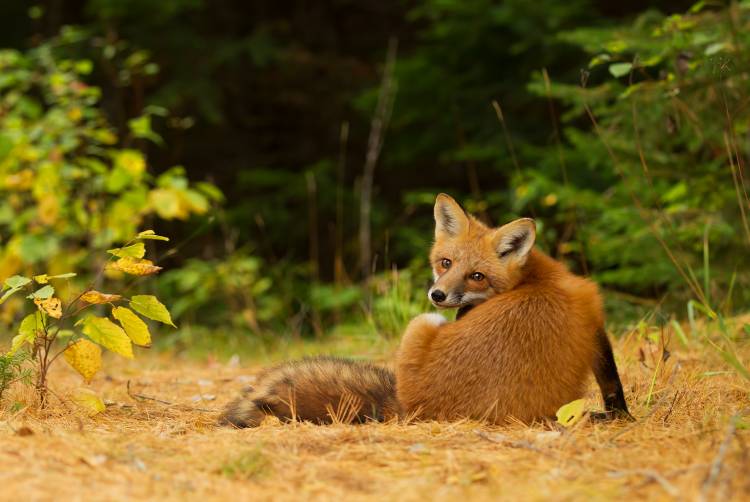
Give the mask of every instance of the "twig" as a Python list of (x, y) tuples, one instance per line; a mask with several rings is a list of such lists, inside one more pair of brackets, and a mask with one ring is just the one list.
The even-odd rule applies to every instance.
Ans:
[(739, 417), (738, 413), (731, 418), (724, 438), (720, 446), (717, 454), (711, 464), (708, 475), (702, 485), (699, 500), (703, 501), (707, 499), (707, 494), (711, 487), (717, 480), (721, 472), (722, 466), (732, 440), (735, 436), (736, 432), (737, 421)]
[(514, 440), (502, 434), (491, 434), (481, 430), (477, 429), (473, 432), (481, 438), (491, 442), (504, 445), (513, 448), (530, 450), (539, 453), (555, 458), (556, 456), (551, 453), (540, 448), (528, 441), (524, 440)]
[(372, 119), (361, 186), (359, 239), (360, 249), (360, 264), (362, 277), (366, 282), (369, 278), (371, 269), (371, 216), (372, 194), (374, 179), (374, 172), (383, 146), (384, 134), (390, 120), (397, 85), (394, 78), (394, 73), (397, 51), (397, 39), (392, 38), (389, 43), (381, 86), (375, 113)]
[(638, 470), (618, 471), (609, 471), (608, 476), (615, 478), (628, 477), (634, 475), (642, 476), (643, 477), (650, 481), (658, 483), (670, 496), (678, 498), (680, 494), (679, 490), (658, 472), (652, 469), (636, 469)]
[(157, 398), (140, 394), (136, 394), (131, 391), (131, 382), (132, 381), (128, 380), (126, 385), (127, 393), (131, 398), (136, 399), (152, 401), (169, 406), (176, 406), (184, 408), (192, 411), (196, 411), (207, 412), (212, 413), (216, 411), (210, 409), (194, 407), (186, 405), (175, 403)]

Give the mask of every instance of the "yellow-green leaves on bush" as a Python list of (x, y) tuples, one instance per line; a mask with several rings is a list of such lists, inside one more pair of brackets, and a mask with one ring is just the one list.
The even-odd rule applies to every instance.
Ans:
[(102, 293), (95, 290), (91, 290), (81, 295), (81, 300), (87, 303), (92, 304), (102, 304), (111, 303), (119, 300), (122, 298), (121, 295), (115, 294), (110, 294)]
[(117, 270), (131, 275), (142, 276), (152, 275), (160, 271), (162, 267), (155, 266), (152, 261), (145, 259), (141, 259), (125, 256), (113, 263), (108, 264), (108, 269)]
[(30, 294), (27, 298), (35, 300), (39, 299), (43, 300), (51, 298), (55, 291), (54, 287), (48, 284)]
[(25, 317), (22, 321), (19, 327), (19, 334), (14, 337), (11, 343), (11, 347), (9, 354), (15, 354), (25, 342), (32, 346), (36, 338), (39, 334), (43, 334), (46, 326), (46, 317), (44, 313), (38, 311)]
[(136, 237), (136, 239), (152, 240), (169, 241), (169, 238), (155, 234), (155, 231), (148, 229), (150, 230), (145, 230), (139, 233)]
[(137, 243), (124, 247), (111, 249), (107, 250), (107, 252), (117, 257), (122, 258), (126, 257), (137, 258), (143, 258), (145, 254), (145, 246), (143, 242), (137, 242)]
[(171, 326), (176, 327), (172, 321), (170, 314), (166, 308), (155, 296), (149, 295), (136, 295), (131, 298), (130, 306), (137, 312), (148, 318), (152, 319)]
[(66, 279), (74, 277), (78, 274), (74, 273), (66, 273), (64, 274), (52, 275), (44, 274), (33, 276), (34, 281), (40, 284), (48, 284), (49, 280), (58, 279)]
[(131, 341), (123, 329), (115, 324), (107, 318), (95, 317), (88, 317), (83, 322), (83, 333), (96, 343), (110, 350), (127, 358), (134, 358)]
[(6, 292), (0, 298), (0, 304), (4, 303), (9, 297), (18, 291), (31, 282), (31, 280), (25, 277), (16, 275), (9, 278), (4, 281), (4, 284), (2, 290)]
[(62, 316), (62, 307), (61, 300), (57, 298), (52, 297), (47, 299), (41, 299), (37, 298), (33, 300), (38, 309), (44, 312), (51, 317), (59, 320)]
[(82, 375), (87, 384), (89, 383), (95, 374), (101, 369), (102, 363), (101, 350), (99, 346), (86, 339), (79, 339), (74, 342), (65, 350), (64, 355), (66, 360), (78, 373)]
[(147, 347), (151, 347), (151, 336), (148, 327), (145, 322), (141, 320), (138, 316), (129, 309), (124, 307), (115, 307), (112, 311), (112, 315), (119, 321), (125, 332), (130, 338), (133, 343), (139, 346)]

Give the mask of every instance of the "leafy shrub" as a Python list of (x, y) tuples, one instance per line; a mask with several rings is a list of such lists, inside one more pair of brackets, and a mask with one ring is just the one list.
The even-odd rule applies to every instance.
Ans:
[[(147, 140), (161, 141), (151, 127), (151, 117), (164, 114), (164, 110), (151, 108), (129, 121), (129, 129), (118, 135), (103, 112), (100, 89), (86, 83), (86, 78), (95, 69), (91, 60), (66, 58), (70, 47), (81, 41), (82, 33), (67, 28), (60, 35), (26, 52), (0, 50), (0, 243), (0, 278), (44, 266), (52, 276), (61, 272), (95, 270), (98, 264), (87, 256), (89, 251), (96, 252), (128, 239), (147, 218), (182, 219), (208, 211), (211, 201), (222, 197), (215, 188), (206, 184), (189, 185), (182, 168), (176, 167), (158, 176), (152, 174), (143, 152), (135, 147)], [(134, 68), (123, 68), (132, 74)]]
[[(551, 82), (540, 72), (528, 88), (542, 97), (550, 96), (564, 104), (562, 140), (558, 150), (539, 152), (538, 169), (520, 178), (515, 191), (515, 208), (534, 206), (553, 227), (567, 231), (578, 221), (573, 244), (558, 240), (556, 252), (578, 262), (578, 253), (584, 253), (597, 278), (608, 286), (650, 296), (676, 292), (672, 299), (694, 298), (711, 305), (711, 297), (728, 292), (736, 280), (734, 290), (744, 308), (750, 304), (748, 271), (742, 265), (750, 239), (747, 216), (750, 205), (742, 165), (750, 153), (746, 140), (750, 111), (744, 104), (750, 96), (746, 82), (750, 66), (750, 9), (746, 3), (732, 3), (727, 9), (711, 10), (701, 1), (685, 15), (666, 16), (652, 10), (643, 14), (630, 25), (570, 31), (560, 35), (561, 41), (574, 44), (590, 54), (591, 60), (580, 82)], [(713, 275), (703, 264), (709, 244)], [(587, 131), (579, 125), (590, 124)]]
[[(78, 295), (70, 295), (64, 303), (53, 284), (73, 278), (75, 273), (57, 275), (41, 274), (30, 278), (16, 275), (4, 280), (0, 304), (17, 293), (24, 291), (30, 293), (26, 297), (35, 306), (35, 311), (24, 317), (5, 357), (9, 362), (8, 371), (11, 379), (20, 369), (18, 355), (22, 347), (28, 347), (36, 367), (36, 386), (42, 408), (46, 405), (48, 389), (47, 378), (50, 366), (61, 356), (88, 382), (102, 367), (101, 346), (126, 358), (134, 358), (133, 345), (147, 347), (151, 346), (151, 335), (148, 325), (136, 314), (174, 327), (169, 311), (154, 295), (134, 295), (128, 298), (118, 294), (101, 293), (90, 286)], [(149, 230), (140, 233), (123, 247), (108, 250), (111, 256), (101, 272), (116, 276), (126, 274), (138, 277), (153, 275), (162, 269), (145, 258), (145, 240), (169, 240)], [(88, 390), (84, 390), (73, 398), (94, 414), (104, 410), (103, 402)], [(111, 306), (111, 318), (91, 314), (92, 307)], [(4, 372), (0, 377), (5, 384), (6, 378)]]

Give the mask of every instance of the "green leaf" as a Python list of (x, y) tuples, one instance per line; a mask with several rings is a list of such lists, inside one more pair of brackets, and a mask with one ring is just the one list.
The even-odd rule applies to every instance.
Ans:
[(155, 296), (149, 295), (136, 295), (131, 298), (130, 305), (134, 310), (148, 318), (158, 321), (171, 326), (176, 327), (172, 321), (170, 314), (166, 308)]
[(21, 276), (16, 275), (9, 278), (4, 282), (3, 290), (8, 289), (0, 298), (0, 305), (5, 302), (8, 298), (20, 290), (25, 286), (31, 282), (31, 279)]
[(136, 239), (152, 240), (169, 241), (169, 238), (155, 234), (154, 230), (146, 230), (139, 233), (136, 237)]
[(633, 67), (632, 63), (614, 63), (609, 66), (609, 71), (614, 77), (618, 78), (629, 74)]
[(46, 317), (42, 312), (37, 311), (33, 314), (26, 316), (22, 321), (19, 327), (19, 334), (12, 339), (11, 346), (9, 353), (11, 355), (16, 353), (24, 343), (28, 343), (29, 345), (33, 345), (38, 333), (43, 332), (45, 327)]
[(127, 358), (134, 358), (133, 354), (131, 341), (123, 329), (115, 324), (107, 318), (97, 317), (89, 317), (84, 321), (82, 330), (84, 334), (96, 343), (110, 350)]
[(3, 289), (18, 289), (30, 283), (31, 279), (23, 276), (15, 275), (5, 280)]
[(562, 406), (556, 413), (557, 421), (560, 424), (565, 427), (569, 427), (576, 423), (583, 416), (585, 409), (584, 410), (585, 400), (583, 399), (578, 399)]
[(147, 325), (136, 314), (126, 307), (115, 307), (112, 311), (112, 315), (118, 320), (133, 343), (139, 346), (147, 347), (151, 347), (151, 336)]
[(106, 251), (115, 256), (122, 258), (122, 257), (143, 258), (145, 254), (145, 246), (143, 242), (139, 242), (125, 247), (110, 249)]
[(54, 294), (55, 290), (51, 285), (46, 285), (36, 291), (26, 298), (33, 299), (40, 299), (42, 300), (50, 298)]
[(0, 298), (0, 305), (5, 302), (8, 298), (20, 290), (22, 288), (14, 288), (5, 292)]

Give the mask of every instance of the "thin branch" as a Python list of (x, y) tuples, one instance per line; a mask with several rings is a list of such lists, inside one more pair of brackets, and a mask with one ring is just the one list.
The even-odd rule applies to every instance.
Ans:
[(361, 186), (359, 238), (360, 252), (360, 267), (363, 280), (368, 281), (371, 271), (371, 218), (372, 196), (375, 169), (382, 149), (385, 131), (389, 123), (397, 86), (394, 78), (394, 74), (398, 43), (396, 38), (391, 38), (389, 42), (384, 71), (375, 113), (372, 119)]

